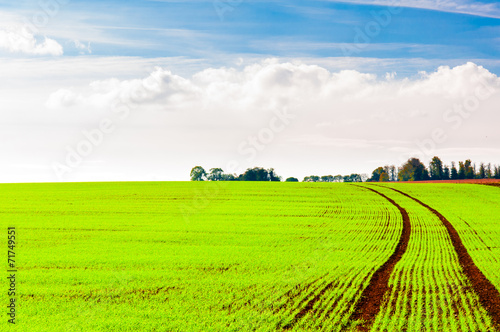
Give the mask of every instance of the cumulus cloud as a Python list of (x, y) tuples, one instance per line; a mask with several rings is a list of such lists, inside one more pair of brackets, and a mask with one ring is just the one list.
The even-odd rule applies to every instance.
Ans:
[(123, 80), (111, 79), (92, 82), (85, 91), (60, 90), (51, 95), (46, 105), (51, 108), (64, 108), (78, 106), (101, 108), (130, 105), (182, 111), (191, 109), (247, 111), (267, 111), (285, 107), (302, 108), (305, 112), (312, 105), (321, 105), (327, 111), (338, 110), (339, 103), (367, 103), (420, 100), (436, 98), (444, 100), (455, 100), (477, 94), (478, 90), (499, 91), (500, 79), (486, 69), (473, 63), (468, 63), (452, 68), (444, 66), (431, 73), (422, 72), (415, 78), (396, 79), (396, 73), (390, 73), (383, 77), (351, 70), (332, 72), (320, 66), (306, 64), (299, 62), (280, 62), (273, 58), (246, 66), (242, 69), (228, 68), (209, 68), (201, 71), (190, 77), (183, 77), (173, 74), (170, 70), (157, 68), (148, 76), (142, 79)]
[(156, 68), (149, 76), (143, 79), (123, 80), (119, 80), (115, 78), (91, 82), (86, 93), (77, 93), (71, 90), (65, 89), (61, 89), (51, 94), (46, 104), (47, 107), (54, 109), (67, 108), (73, 106), (81, 106), (97, 108), (144, 105), (142, 106), (154, 106), (155, 104), (166, 109), (170, 107), (177, 108), (183, 107), (185, 103), (189, 103), (198, 100), (201, 90), (190, 81), (177, 75), (173, 75), (171, 71), (160, 68)]
[(55, 40), (45, 37), (41, 38), (41, 40), (37, 40), (36, 36), (29, 32), (26, 28), (18, 26), (0, 29), (0, 49), (4, 49), (12, 53), (21, 53), (31, 55), (50, 55), (59, 56), (63, 54), (63, 47)]

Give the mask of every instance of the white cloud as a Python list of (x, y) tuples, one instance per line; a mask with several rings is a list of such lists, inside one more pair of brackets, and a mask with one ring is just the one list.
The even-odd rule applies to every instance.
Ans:
[[(445, 142), (437, 144), (431, 154), (446, 157), (446, 162), (469, 159), (499, 163), (499, 156), (482, 149), (496, 149), (500, 138), (497, 125), (500, 120), (500, 83), (498, 77), (479, 65), (468, 63), (455, 66), (456, 61), (439, 61), (453, 66), (415, 66), (428, 72), (405, 69), (403, 76), (396, 60), (384, 61), (367, 60), (368, 66), (354, 63), (351, 70), (342, 70), (351, 59), (295, 59), (245, 60), (226, 67), (181, 58), (167, 59), (65, 57), (60, 59), (38, 58), (6, 59), (0, 62), (0, 70), (5, 78), (0, 90), (1, 111), (3, 122), (1, 133), (10, 142), (1, 147), (0, 152), (17, 163), (45, 165), (64, 160), (68, 145), (73, 147), (84, 137), (82, 133), (94, 130), (104, 118), (110, 118), (117, 127), (87, 160), (104, 160), (98, 168), (82, 166), (67, 180), (126, 179), (144, 179), (144, 173), (170, 174), (162, 179), (183, 180), (192, 165), (201, 164), (206, 167), (225, 166), (229, 160), (237, 160), (243, 168), (260, 165), (277, 169), (280, 175), (299, 176), (336, 173), (370, 172), (379, 165), (370, 160), (384, 160), (384, 164), (399, 164), (408, 156), (419, 156), (436, 128), (441, 128), (449, 138)], [(295, 117), (251, 160), (238, 149), (242, 142), (250, 142), (271, 127), (275, 111), (285, 109)], [(478, 88), (494, 91), (489, 98), (481, 101), (475, 110), (462, 115), (454, 111), (454, 105), (463, 105), (475, 96)], [(33, 174), (8, 166), (3, 179), (13, 181), (9, 174), (17, 172), (19, 181), (36, 180)], [(135, 106), (125, 119), (120, 112), (111, 112), (114, 107), (128, 103)], [(38, 177), (50, 181), (57, 180), (50, 169)], [(39, 107), (45, 102), (49, 110)], [(130, 172), (118, 178), (119, 172)], [(163, 68), (155, 68), (154, 64), (161, 64)]]
[(197, 100), (200, 90), (188, 80), (172, 73), (168, 70), (156, 68), (149, 76), (143, 79), (124, 80), (110, 79), (91, 82), (87, 94), (76, 93), (70, 90), (64, 89), (59, 90), (51, 95), (47, 101), (46, 106), (53, 109), (67, 108), (73, 106), (81, 106), (99, 108), (113, 107), (127, 105), (131, 106), (140, 105), (156, 105), (168, 109), (170, 105), (175, 108), (182, 107), (185, 102), (189, 103)]
[(239, 69), (222, 67), (202, 70), (190, 77), (182, 77), (174, 74), (168, 69), (156, 68), (147, 78), (127, 80), (110, 79), (92, 82), (87, 89), (80, 91), (61, 90), (51, 95), (46, 105), (52, 108), (63, 108), (80, 105), (85, 107), (106, 108), (127, 104), (138, 106), (182, 111), (194, 108), (208, 110), (263, 111), (285, 107), (304, 108), (321, 104), (323, 108), (335, 109), (341, 103), (386, 102), (403, 100), (410, 101), (416, 98), (422, 98), (421, 103), (434, 98), (445, 100), (455, 100), (475, 94), (478, 88), (499, 89), (500, 79), (483, 67), (470, 62), (453, 68), (442, 66), (432, 73), (421, 72), (419, 77), (411, 79), (396, 79), (396, 73), (390, 72), (382, 78), (354, 70), (344, 70), (333, 72), (316, 65), (310, 65), (299, 62), (280, 62), (274, 59), (268, 59)]
[(46, 103), (47, 106), (52, 109), (63, 108), (68, 108), (73, 106), (82, 101), (77, 94), (67, 89), (60, 89), (54, 93), (50, 96)]
[(21, 53), (31, 55), (50, 55), (59, 56), (63, 54), (63, 47), (55, 40), (46, 37), (40, 38), (43, 40), (37, 40), (37, 38), (24, 27), (20, 26), (13, 26), (9, 28), (0, 28), (0, 49), (4, 49), (12, 53)]

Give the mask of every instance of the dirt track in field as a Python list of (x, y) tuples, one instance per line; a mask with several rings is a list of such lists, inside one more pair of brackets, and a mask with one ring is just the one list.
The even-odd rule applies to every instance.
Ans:
[(448, 231), (453, 245), (458, 256), (459, 262), (465, 274), (471, 282), (473, 288), (478, 295), (482, 305), (488, 312), (496, 329), (500, 331), (500, 293), (496, 288), (485, 276), (482, 272), (475, 264), (462, 242), (458, 233), (450, 222), (441, 214), (436, 210), (417, 199), (399, 190), (393, 188), (389, 188), (415, 201), (425, 207), (440, 219)]
[(459, 179), (455, 180), (438, 180), (416, 181), (409, 181), (399, 182), (402, 183), (432, 183), (436, 184), (443, 183), (464, 184), (485, 184), (500, 185), (500, 179), (463, 179), (457, 180)]
[(357, 328), (361, 331), (368, 331), (380, 309), (384, 294), (390, 289), (388, 282), (391, 274), (395, 266), (400, 260), (406, 251), (409, 242), (411, 231), (411, 224), (407, 211), (390, 198), (372, 188), (362, 187), (383, 197), (398, 208), (403, 218), (403, 227), (400, 239), (393, 253), (389, 258), (373, 275), (368, 285), (364, 290), (359, 300), (351, 317), (351, 321), (361, 320), (361, 324)]

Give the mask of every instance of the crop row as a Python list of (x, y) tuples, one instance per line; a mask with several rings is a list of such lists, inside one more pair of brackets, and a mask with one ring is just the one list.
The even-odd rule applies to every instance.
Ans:
[(391, 291), (386, 297), (371, 331), (399, 330), (416, 331), (487, 331), (492, 329), (492, 324), (486, 311), (479, 303), (478, 298), (465, 275), (459, 263), (458, 258), (446, 229), (440, 220), (427, 209), (410, 199), (398, 193), (378, 187), (377, 189), (396, 199), (408, 211), (412, 227), (412, 231), (408, 248), (402, 259), (396, 266), (390, 280)]

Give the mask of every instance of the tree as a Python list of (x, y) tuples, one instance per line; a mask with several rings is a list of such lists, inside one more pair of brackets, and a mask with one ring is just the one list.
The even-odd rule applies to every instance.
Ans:
[(286, 179), (285, 182), (298, 182), (300, 181), (296, 178), (294, 177), (290, 177)]
[(238, 180), (237, 176), (236, 176), (232, 174), (222, 174), (222, 180), (220, 181), (236, 181)]
[(195, 166), (191, 171), (190, 176), (191, 177), (191, 181), (204, 181), (206, 177), (206, 172), (203, 167), (199, 166)]
[(493, 176), (491, 163), (487, 163), (489, 164), (486, 167), (486, 177), (488, 178), (492, 178)]
[(464, 164), (465, 170), (465, 178), (468, 179), (473, 179), (475, 174), (474, 170), (472, 166), (471, 160), (469, 159), (467, 159)]
[(466, 177), (466, 173), (465, 164), (463, 162), (459, 161), (458, 180), (459, 179), (465, 179)]
[(378, 182), (380, 179), (381, 174), (385, 172), (383, 167), (379, 167), (373, 171), (372, 174), (371, 178), (368, 180), (371, 182)]
[(222, 181), (223, 179), (223, 170), (220, 168), (211, 168), (210, 170), (210, 174), (207, 176), (208, 180), (213, 181)]
[(442, 180), (443, 178), (443, 164), (440, 158), (436, 156), (434, 156), (431, 161), (429, 165), (429, 174), (431, 179), (434, 180)]
[(455, 162), (452, 162), (451, 165), (452, 165), (451, 169), (450, 178), (453, 180), (459, 179), (457, 178), (459, 177)]
[(268, 171), (268, 173), (269, 181), (276, 182), (281, 182), (282, 178), (276, 174), (273, 168), (270, 168)]
[(449, 180), (450, 178), (450, 170), (449, 166), (445, 165), (443, 169), (443, 180)]
[(385, 172), (384, 172), (380, 174), (379, 182), (388, 182), (390, 180), (389, 175)]
[(277, 176), (275, 173), (274, 169), (272, 168), (268, 170), (261, 167), (253, 167), (255, 168), (251, 168), (247, 169), (245, 173), (240, 175), (237, 180), (244, 181), (281, 181), (281, 177)]
[(420, 181), (428, 179), (428, 172), (423, 163), (417, 158), (410, 158), (399, 170), (398, 177), (399, 181)]
[(343, 176), (341, 175), (335, 175), (334, 178), (334, 182), (342, 182), (343, 180)]
[(360, 174), (350, 174), (352, 175), (347, 175), (343, 177), (344, 182), (362, 182), (362, 178)]
[(334, 176), (330, 175), (325, 175), (327, 176), (322, 176), (321, 178), (321, 182), (334, 182)]
[(391, 165), (389, 168), (390, 173), (388, 173), (390, 176), (390, 181), (397, 181), (397, 169), (395, 165)]
[(303, 180), (303, 182), (318, 182), (320, 181), (320, 177), (318, 176), (313, 175), (309, 176), (306, 176)]
[(496, 179), (500, 179), (500, 166), (496, 165), (498, 166), (494, 166), (494, 178)]
[(478, 173), (478, 178), (481, 179), (487, 178), (486, 177), (486, 168), (483, 162), (482, 164), (481, 162)]

